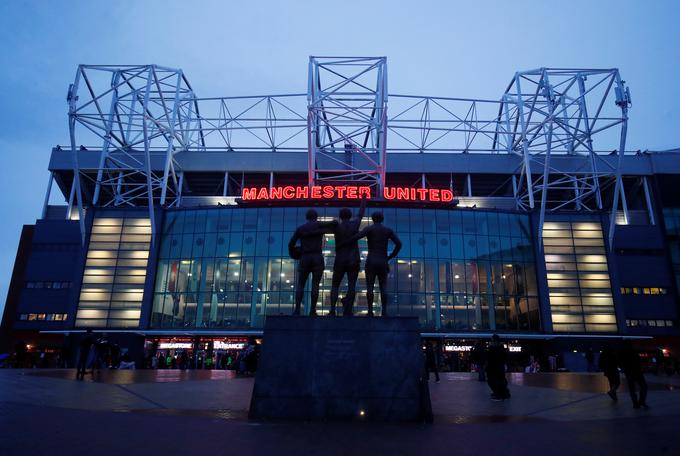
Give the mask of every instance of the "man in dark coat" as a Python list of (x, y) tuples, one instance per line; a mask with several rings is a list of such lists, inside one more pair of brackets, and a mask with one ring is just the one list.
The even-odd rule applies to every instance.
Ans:
[[(624, 341), (621, 357), (621, 362), (634, 408), (647, 407), (646, 401), (647, 391), (648, 387), (642, 371), (641, 360), (638, 352), (633, 349), (629, 340)], [(638, 397), (636, 390), (637, 385), (640, 387), (640, 392)]]
[(481, 341), (477, 341), (472, 349), (470, 354), (470, 358), (471, 362), (475, 364), (477, 369), (478, 375), (478, 381), (482, 382), (486, 381), (485, 371), (486, 355), (485, 349)]
[(356, 283), (360, 268), (360, 254), (357, 240), (346, 242), (351, 238), (357, 234), (365, 211), (366, 203), (366, 199), (362, 199), (360, 208), (356, 218), (352, 219), (352, 213), (350, 209), (346, 208), (342, 208), (339, 213), (341, 222), (333, 229), (336, 250), (330, 297), (331, 298), (329, 315), (334, 316), (336, 313), (336, 306), (339, 292), (339, 288), (343, 278), (346, 273), (348, 282), (347, 293), (343, 301), (343, 316), (351, 316), (353, 312), (353, 306), (355, 298)]
[[(387, 291), (387, 276), (389, 272), (389, 267), (388, 262), (398, 254), (402, 246), (400, 239), (397, 236), (390, 228), (383, 226), (384, 215), (380, 212), (374, 212), (371, 216), (373, 223), (351, 238), (346, 242), (353, 242), (366, 236), (368, 243), (368, 254), (365, 265), (367, 292), (368, 315), (373, 317), (373, 305), (375, 280), (377, 277), (380, 289), (382, 309), (382, 317), (387, 316), (387, 304), (388, 300)], [(388, 256), (388, 241), (391, 240), (395, 245), (393, 250)]]
[(89, 355), (91, 348), (95, 341), (92, 335), (92, 330), (88, 329), (84, 337), (80, 342), (79, 347), (80, 348), (78, 357), (77, 366), (77, 374), (76, 379), (83, 379), (86, 371), (87, 363)]
[(433, 372), (435, 375), (436, 384), (440, 382), (437, 359), (435, 351), (431, 343), (427, 341), (425, 348), (425, 355), (427, 378), (429, 382), (430, 372)]
[(503, 400), (511, 397), (507, 385), (507, 380), (505, 376), (505, 368), (507, 357), (507, 352), (498, 335), (494, 334), (488, 350), (486, 366), (487, 382), (492, 391), (492, 400)]
[(608, 380), (610, 388), (607, 393), (611, 398), (612, 400), (617, 401), (617, 390), (620, 385), (620, 375), (618, 369), (618, 363), (613, 350), (609, 346), (605, 346), (600, 355), (598, 363), (600, 369)]
[(298, 227), (291, 238), (288, 246), (290, 256), (297, 259), (298, 253), (296, 243), (300, 240), (297, 287), (295, 294), (295, 307), (293, 315), (299, 315), (305, 287), (310, 273), (312, 274), (312, 282), (310, 316), (316, 316), (316, 308), (319, 292), (319, 283), (322, 277), (324, 268), (324, 262), (322, 250), (323, 233), (329, 233), (337, 225), (337, 221), (323, 222), (317, 221), (318, 215), (314, 209), (309, 209), (306, 214), (306, 223)]

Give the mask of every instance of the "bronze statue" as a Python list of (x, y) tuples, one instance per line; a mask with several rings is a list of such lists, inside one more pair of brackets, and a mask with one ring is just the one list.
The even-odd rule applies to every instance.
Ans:
[[(317, 316), (316, 309), (319, 293), (319, 285), (324, 269), (324, 262), (322, 251), (323, 234), (332, 232), (333, 227), (337, 226), (337, 221), (323, 222), (317, 221), (318, 215), (314, 209), (309, 209), (306, 214), (306, 223), (298, 227), (289, 241), (289, 255), (293, 258), (298, 260), (298, 275), (295, 294), (295, 306), (293, 315), (300, 315), (301, 304), (304, 294), (304, 290), (309, 274), (312, 273), (312, 286), (311, 295), (310, 316)], [(295, 245), (300, 241), (300, 246)]]
[(349, 241), (353, 236), (357, 234), (366, 208), (366, 199), (362, 199), (357, 217), (353, 219), (351, 210), (347, 208), (342, 208), (339, 215), (341, 221), (333, 230), (335, 242), (335, 248), (336, 252), (332, 279), (330, 310), (329, 315), (333, 317), (336, 313), (336, 305), (338, 298), (340, 284), (346, 273), (348, 284), (347, 293), (343, 300), (343, 316), (352, 316), (353, 312), (353, 308), (356, 292), (356, 283), (360, 268), (361, 261), (358, 244), (358, 240)]
[[(368, 254), (365, 265), (367, 292), (368, 316), (373, 316), (374, 284), (376, 277), (378, 280), (381, 296), (382, 312), (382, 317), (387, 316), (387, 304), (388, 300), (387, 291), (387, 276), (389, 272), (389, 262), (392, 258), (396, 257), (402, 246), (402, 243), (393, 230), (382, 225), (385, 216), (380, 212), (374, 212), (371, 216), (373, 224), (365, 228), (360, 232), (346, 241), (346, 243), (353, 242), (366, 236), (368, 243)], [(389, 239), (395, 244), (393, 251), (388, 256), (387, 252)]]

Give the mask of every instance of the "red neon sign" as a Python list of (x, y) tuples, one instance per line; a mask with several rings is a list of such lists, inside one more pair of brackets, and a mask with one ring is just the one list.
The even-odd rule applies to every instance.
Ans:
[[(349, 200), (362, 198), (371, 199), (371, 188), (367, 186), (328, 185), (324, 186), (282, 186), (269, 188), (265, 187), (256, 187), (242, 188), (242, 201), (289, 200), (303, 199), (322, 200)], [(407, 187), (385, 187), (382, 196), (385, 200), (402, 201), (443, 202), (452, 202), (454, 198), (453, 192), (447, 189), (412, 188)]]

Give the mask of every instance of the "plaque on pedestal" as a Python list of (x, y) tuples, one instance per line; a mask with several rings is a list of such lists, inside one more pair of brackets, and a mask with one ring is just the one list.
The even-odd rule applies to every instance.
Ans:
[(265, 325), (263, 346), (251, 401), (250, 417), (254, 419), (350, 420), (393, 421), (429, 421), (431, 417), (430, 400), (426, 382), (422, 381), (424, 365), (418, 319), (409, 317), (363, 318), (324, 318), (269, 316)]

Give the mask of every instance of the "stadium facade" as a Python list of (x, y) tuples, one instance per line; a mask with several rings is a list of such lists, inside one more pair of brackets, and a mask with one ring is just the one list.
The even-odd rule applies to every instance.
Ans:
[[(309, 207), (316, 208), (322, 219), (336, 218), (341, 207), (357, 208), (361, 197), (369, 199), (365, 226), (371, 212), (379, 209), (405, 244), (392, 266), (388, 281), (390, 314), (419, 317), (424, 338), (441, 340), (446, 353), (465, 353), (474, 341), (499, 332), (520, 354), (560, 354), (568, 368), (578, 366), (584, 350), (626, 338), (649, 350), (663, 349), (667, 356), (678, 350), (680, 271), (680, 151), (625, 151), (630, 94), (617, 69), (540, 69), (516, 73), (499, 100), (387, 95), (387, 59), (311, 57), (307, 93), (270, 96), (198, 98), (182, 71), (158, 66), (80, 66), (68, 92), (70, 144), (52, 148), (49, 164), (50, 177), (42, 217), (22, 231), (2, 324), (2, 342), (9, 351), (19, 342), (47, 359), (65, 355), (86, 329), (103, 332), (139, 359), (155, 350), (220, 351), (239, 347), (249, 337), (260, 337), (266, 316), (293, 312), (296, 263), (287, 256), (287, 242)], [(318, 307), (322, 318), (327, 318), (334, 250), (333, 235), (324, 236), (325, 267)], [(365, 280), (360, 274), (355, 309), (359, 318), (366, 313)], [(50, 205), (56, 191), (64, 197), (65, 206)], [(359, 246), (365, 259), (365, 240)]]

